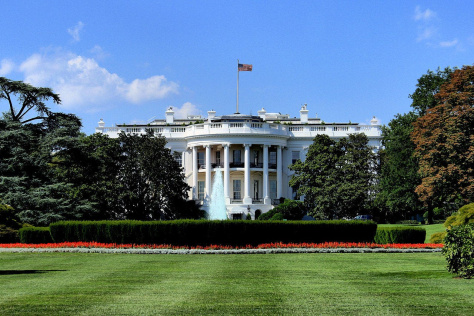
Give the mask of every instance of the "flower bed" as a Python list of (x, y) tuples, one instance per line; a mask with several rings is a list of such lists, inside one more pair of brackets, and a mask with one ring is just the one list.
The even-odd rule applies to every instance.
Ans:
[(274, 243), (260, 244), (256, 246), (235, 247), (222, 245), (198, 246), (178, 246), (163, 244), (158, 245), (154, 244), (122, 244), (108, 243), (86, 242), (63, 242), (61, 243), (29, 244), (18, 243), (6, 244), (0, 244), (0, 248), (27, 248), (32, 249), (59, 248), (83, 248), (122, 249), (152, 249), (175, 250), (228, 250), (251, 249), (336, 249), (340, 248), (349, 249), (441, 249), (444, 244), (387, 244), (365, 243), (336, 242), (314, 243)]

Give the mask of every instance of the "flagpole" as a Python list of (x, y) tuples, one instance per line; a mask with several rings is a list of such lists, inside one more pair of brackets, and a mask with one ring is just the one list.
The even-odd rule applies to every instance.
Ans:
[[(237, 90), (236, 107), (236, 114), (239, 114), (239, 70), (237, 66)], [(238, 64), (239, 67), (239, 60), (237, 60)]]

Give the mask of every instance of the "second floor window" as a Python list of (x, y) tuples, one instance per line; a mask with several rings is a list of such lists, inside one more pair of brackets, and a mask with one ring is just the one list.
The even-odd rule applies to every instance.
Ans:
[(236, 163), (241, 163), (241, 150), (234, 150), (233, 153), (233, 162)]

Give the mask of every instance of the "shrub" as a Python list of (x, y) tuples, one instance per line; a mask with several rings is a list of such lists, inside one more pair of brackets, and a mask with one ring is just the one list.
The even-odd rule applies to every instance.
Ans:
[(449, 229), (452, 227), (466, 224), (470, 223), (474, 223), (474, 203), (470, 203), (462, 207), (455, 213), (446, 219), (444, 226)]
[(272, 221), (279, 220), (283, 220), (284, 218), (283, 214), (279, 212), (278, 212), (274, 214), (270, 220), (274, 220)]
[(269, 211), (265, 213), (262, 213), (258, 218), (258, 220), (270, 220), (275, 214), (279, 213), (278, 209), (276, 208), (274, 208)]
[(203, 246), (215, 244), (234, 246), (256, 245), (264, 243), (281, 242), (288, 243), (295, 242), (323, 242), (328, 241), (361, 242), (372, 242), (376, 229), (376, 223), (369, 221), (248, 221), (244, 220), (222, 221), (194, 220), (175, 220), (171, 221), (83, 221), (58, 222), (50, 225), (51, 234), (55, 242), (61, 242), (92, 241), (110, 243), (163, 244), (195, 246)]
[(443, 241), (446, 235), (446, 232), (436, 232), (431, 235), (429, 241), (431, 243), (441, 244), (445, 241)]
[(19, 230), (19, 234), (20, 242), (23, 243), (31, 243), (35, 244), (44, 243), (49, 243), (53, 242), (53, 240), (51, 236), (49, 227), (24, 227)]
[(378, 227), (374, 238), (374, 242), (381, 244), (404, 243), (424, 243), (426, 236), (426, 230), (422, 228), (418, 227)]
[(464, 278), (472, 278), (474, 275), (474, 224), (472, 223), (452, 227), (452, 228), (448, 230), (444, 241), (444, 246), (442, 251), (447, 261), (447, 269), (452, 273), (454, 273)]
[(285, 199), (283, 203), (278, 205), (273, 209), (275, 209), (280, 213), (281, 213), (284, 219), (291, 220), (301, 220), (306, 213), (307, 213), (305, 208), (303, 202), (295, 200)]

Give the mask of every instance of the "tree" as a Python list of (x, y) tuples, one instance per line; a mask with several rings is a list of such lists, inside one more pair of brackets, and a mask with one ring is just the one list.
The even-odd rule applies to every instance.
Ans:
[[(34, 87), (27, 83), (20, 81), (14, 81), (0, 76), (0, 99), (4, 99), (8, 102), (9, 108), (9, 114), (12, 121), (19, 122), (23, 124), (36, 120), (44, 118), (52, 114), (51, 110), (46, 106), (45, 102), (51, 99), (54, 103), (59, 104), (61, 103), (60, 97), (49, 88)], [(13, 100), (16, 96), (20, 105), (19, 109), (15, 109), (14, 102)], [(37, 113), (31, 117), (26, 116), (32, 109)]]
[(398, 114), (390, 121), (388, 125), (382, 128), (382, 138), (383, 152), (381, 162), (379, 178), (379, 193), (377, 197), (378, 202), (386, 211), (385, 218), (392, 222), (419, 213), (423, 213), (421, 204), (414, 189), (422, 182), (418, 173), (418, 161), (413, 155), (415, 146), (410, 137), (413, 130), (413, 123), (418, 117), (415, 113), (410, 112), (402, 115)]
[(414, 110), (414, 113), (419, 116), (425, 115), (427, 110), (436, 106), (437, 102), (435, 96), (439, 91), (441, 85), (449, 81), (450, 76), (454, 70), (447, 66), (444, 70), (437, 69), (436, 73), (430, 70), (426, 74), (422, 76), (418, 79), (417, 88), (413, 94), (408, 96), (413, 100), (411, 106)]
[(337, 142), (331, 139), (326, 135), (317, 135), (309, 149), (305, 162), (298, 161), (289, 168), (296, 172), (290, 181), (290, 186), (297, 190), (298, 195), (304, 195), (305, 206), (308, 210), (308, 214), (316, 218), (333, 218), (352, 217), (360, 213), (368, 206), (375, 188), (375, 172), (376, 164), (375, 155), (368, 143), (368, 137), (364, 134), (352, 134)]
[(118, 139), (110, 138), (104, 134), (96, 133), (91, 135), (79, 137), (74, 145), (57, 153), (53, 162), (56, 169), (56, 174), (58, 181), (64, 182), (73, 184), (69, 193), (73, 196), (81, 200), (87, 200), (93, 205), (95, 212), (89, 213), (86, 219), (93, 220), (99, 220), (123, 218), (119, 210), (118, 194), (121, 190), (121, 182), (119, 178), (120, 165), (125, 157), (121, 151), (120, 144)]
[(436, 106), (427, 110), (426, 114), (415, 121), (412, 136), (415, 146), (415, 156), (419, 161), (419, 172), (422, 178), (421, 184), (417, 186), (416, 191), (420, 198), (430, 209), (437, 206), (442, 207), (446, 204), (460, 205), (472, 202), (474, 191), (473, 171), (474, 159), (474, 66), (466, 66), (453, 72), (449, 81), (442, 85), (439, 92), (435, 96)]
[(128, 219), (147, 220), (167, 219), (175, 218), (174, 210), (182, 205), (186, 199), (190, 188), (184, 181), (184, 174), (181, 167), (173, 157), (170, 150), (165, 147), (166, 139), (160, 136), (155, 137), (151, 131), (142, 136), (120, 133), (119, 140), (124, 158), (119, 171), (119, 176), (122, 186), (118, 198), (123, 215)]
[(69, 194), (71, 184), (57, 181), (53, 162), (56, 154), (67, 148), (73, 140), (78, 136), (80, 128), (80, 122), (75, 116), (55, 113), (44, 119), (42, 123), (32, 124), (22, 124), (18, 121), (14, 121), (7, 115), (0, 122), (0, 154), (2, 158), (0, 162), (0, 198), (15, 209), (22, 222), (38, 225), (47, 225), (54, 220), (73, 219), (79, 219), (92, 210), (88, 203)]

